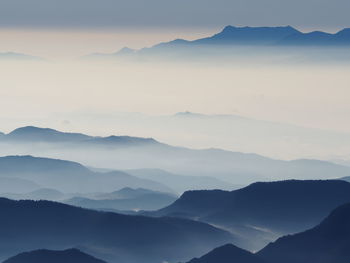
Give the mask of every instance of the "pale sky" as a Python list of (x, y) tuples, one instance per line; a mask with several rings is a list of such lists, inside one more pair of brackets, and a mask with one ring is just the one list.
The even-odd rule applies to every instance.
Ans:
[(146, 26), (157, 27), (216, 27), (230, 24), (239, 25), (292, 25), (297, 27), (336, 28), (350, 26), (350, 19), (348, 15), (350, 4), (349, 0), (214, 0), (146, 0), (25, 0), (0, 0), (0, 27), (55, 27), (59, 28), (86, 27), (116, 27), (127, 26), (142, 27)]

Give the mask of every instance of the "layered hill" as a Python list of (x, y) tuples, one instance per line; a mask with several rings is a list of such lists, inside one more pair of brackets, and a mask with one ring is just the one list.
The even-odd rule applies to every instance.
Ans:
[(307, 231), (297, 234), (280, 238), (275, 242), (270, 244), (258, 253), (259, 256), (271, 263), (278, 263), (282, 262), (291, 263), (305, 263), (309, 262), (328, 263), (345, 263), (350, 261), (350, 252), (349, 248), (350, 240), (350, 204), (346, 204), (336, 209), (319, 225)]
[(271, 241), (282, 235), (303, 231), (312, 227), (317, 224), (322, 220), (336, 207), (345, 203), (350, 202), (350, 184), (343, 181), (298, 181), (294, 180), (266, 183), (255, 183), (245, 188), (229, 192), (227, 191), (190, 191), (185, 193), (175, 202), (171, 205), (156, 212), (148, 213), (154, 216), (174, 216), (194, 219), (205, 222), (228, 229), (242, 237), (241, 242), (235, 244), (251, 250), (258, 250)]
[(129, 263), (144, 262), (181, 261), (188, 260), (196, 255), (203, 254), (212, 248), (234, 241), (234, 237), (229, 233), (206, 224), (183, 219), (171, 218), (150, 218), (139, 216), (129, 216), (103, 212), (98, 212), (47, 201), (14, 201), (7, 199), (0, 199), (0, 209), (2, 213), (0, 220), (0, 259), (3, 260), (21, 252), (41, 249), (60, 250), (70, 247), (78, 248), (82, 251), (112, 263), (123, 262)]
[[(179, 175), (204, 177), (208, 176), (220, 179), (221, 183), (215, 182), (218, 188), (227, 180), (234, 189), (234, 184), (243, 185), (256, 181), (282, 180), (289, 179), (326, 179), (350, 176), (350, 167), (343, 166), (328, 162), (313, 160), (300, 160), (286, 161), (267, 158), (259, 155), (213, 149), (198, 150), (172, 146), (158, 142), (152, 139), (140, 139), (132, 137), (102, 137), (85, 140), (87, 135), (73, 135), (51, 130), (36, 128), (25, 128), (14, 131), (15, 136), (8, 139), (7, 135), (0, 137), (1, 152), (13, 152), (20, 154), (42, 155), (60, 159), (69, 159), (78, 162), (83, 162), (93, 167), (106, 167), (119, 170), (142, 169), (137, 172), (139, 177), (145, 176), (145, 180), (150, 174), (148, 169), (157, 168), (168, 171), (172, 174)], [(199, 181), (204, 189), (210, 188), (204, 179)], [(161, 190), (143, 186), (128, 186), (133, 187), (141, 187), (156, 190)], [(196, 181), (190, 178), (192, 186)], [(177, 183), (177, 188), (185, 188)], [(109, 189), (112, 191), (117, 189)]]
[[(23, 180), (28, 180), (42, 187), (47, 188), (56, 189), (60, 191), (70, 193), (107, 192), (127, 187), (152, 189), (158, 191), (171, 191), (171, 189), (160, 183), (145, 179), (141, 179), (120, 171), (102, 172), (95, 172), (78, 163), (64, 160), (45, 158), (41, 158), (30, 156), (8, 156), (4, 157), (0, 157), (0, 180), (9, 180), (3, 178), (10, 178), (17, 181), (19, 190), (29, 183), (24, 184)], [(8, 189), (5, 193), (9, 193)]]

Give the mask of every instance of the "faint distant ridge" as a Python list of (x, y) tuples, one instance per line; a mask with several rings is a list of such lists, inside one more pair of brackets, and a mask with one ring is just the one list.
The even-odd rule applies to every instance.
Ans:
[(106, 137), (91, 136), (80, 133), (73, 133), (63, 132), (48, 128), (42, 128), (31, 126), (27, 126), (16, 129), (8, 134), (0, 135), (0, 141), (34, 142), (63, 143), (77, 143), (81, 144), (104, 145), (118, 145), (129, 146), (133, 145), (154, 144), (160, 144), (152, 138), (145, 138), (126, 136), (116, 136), (114, 135)]
[(106, 263), (106, 262), (84, 253), (77, 249), (69, 249), (61, 251), (46, 250), (42, 249), (43, 250), (37, 250), (29, 252), (25, 252), (17, 255), (6, 260), (2, 263), (49, 263), (47, 262), (54, 263)]
[(214, 118), (225, 119), (223, 118), (230, 119), (249, 120), (253, 120), (239, 115), (227, 114), (215, 114), (211, 115), (199, 113), (189, 111), (185, 111), (183, 112), (178, 112), (174, 115), (173, 115), (174, 117), (185, 118), (193, 118), (191, 119), (200, 118), (209, 118), (216, 119)]
[(7, 60), (24, 61), (44, 61), (44, 59), (40, 57), (28, 55), (26, 54), (11, 52), (5, 52), (1, 53), (0, 51), (0, 61), (3, 60)]

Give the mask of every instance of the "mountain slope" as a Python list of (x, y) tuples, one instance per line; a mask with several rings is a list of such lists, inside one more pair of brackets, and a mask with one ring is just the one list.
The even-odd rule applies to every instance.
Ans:
[(43, 250), (39, 250), (28, 252), (22, 253), (16, 256), (10, 258), (2, 263), (61, 263), (106, 263), (106, 262), (98, 259), (82, 252), (76, 249), (69, 249), (62, 251)]
[(229, 244), (215, 249), (203, 256), (199, 258), (195, 258), (188, 262), (189, 263), (230, 263), (234, 262), (241, 263), (262, 263), (266, 262), (257, 256), (245, 250), (239, 248), (231, 244)]
[(276, 238), (285, 234), (296, 233), (307, 229), (317, 224), (332, 211), (333, 208), (348, 202), (350, 202), (350, 183), (335, 180), (333, 181), (288, 181), (265, 183), (256, 183), (244, 188), (230, 192), (222, 191), (192, 191), (184, 193), (178, 200), (171, 205), (156, 212), (148, 213), (154, 216), (175, 216), (195, 219), (201, 221), (210, 223), (230, 230), (235, 233), (240, 233), (243, 239), (240, 243), (235, 243), (242, 247), (253, 250), (257, 250)]
[(32, 181), (46, 188), (50, 188), (69, 193), (79, 192), (83, 193), (90, 192), (108, 192), (126, 187), (140, 188), (145, 188), (167, 192), (172, 190), (167, 187), (157, 182), (132, 176), (124, 172), (117, 171), (105, 172), (94, 172), (79, 163), (56, 159), (32, 157), (33, 156), (8, 156), (4, 157), (0, 157), (0, 178), (4, 177), (9, 178), (19, 178)]
[(213, 247), (219, 246), (229, 242), (234, 242), (233, 236), (223, 231), (203, 223), (173, 218), (150, 218), (139, 216), (128, 216), (111, 213), (93, 211), (47, 201), (14, 201), (7, 199), (0, 199), (0, 209), (2, 213), (0, 220), (0, 259), (5, 259), (22, 251), (28, 251), (42, 248), (60, 250), (70, 247), (75, 247), (87, 253), (112, 263), (123, 262), (127, 263), (172, 261), (187, 260), (196, 255), (201, 254)]
[(282, 262), (289, 263), (307, 263), (311, 262), (326, 263), (345, 263), (350, 261), (350, 204), (346, 204), (336, 209), (319, 225), (308, 231), (290, 236), (286, 236), (277, 240), (276, 242), (270, 244), (258, 253), (259, 256), (272, 263), (278, 263)]

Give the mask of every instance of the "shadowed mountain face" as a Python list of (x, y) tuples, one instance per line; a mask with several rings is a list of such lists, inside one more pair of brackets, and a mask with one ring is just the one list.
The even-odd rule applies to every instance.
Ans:
[(230, 192), (220, 191), (192, 191), (184, 193), (175, 203), (161, 210), (149, 214), (156, 216), (174, 216), (192, 218), (215, 225), (220, 226), (242, 236), (242, 240), (236, 245), (252, 250), (258, 250), (271, 241), (282, 235), (292, 233), (303, 231), (317, 224), (336, 207), (345, 203), (350, 202), (350, 184), (343, 181), (281, 181), (283, 182), (263, 183), (256, 183), (242, 189)]
[(145, 189), (137, 189), (125, 188), (118, 191), (108, 194), (103, 194), (96, 196), (96, 199), (92, 199), (79, 197), (75, 197), (63, 202), (65, 203), (76, 206), (93, 209), (104, 210), (134, 211), (145, 210), (156, 210), (164, 207), (169, 205), (174, 202), (177, 198), (176, 196), (166, 193), (157, 192)]
[(350, 252), (349, 248), (350, 240), (350, 204), (346, 204), (336, 209), (319, 225), (312, 229), (305, 232), (281, 238), (275, 242), (270, 244), (257, 254), (271, 263), (278, 263), (282, 262), (291, 263), (307, 263), (311, 262), (326, 263), (345, 263), (350, 262)]
[[(23, 135), (14, 139), (0, 139), (0, 144), (2, 152), (10, 151), (19, 154), (45, 155), (54, 158), (67, 159), (82, 162), (94, 167), (107, 167), (122, 170), (152, 168), (156, 167), (174, 174), (190, 176), (213, 176), (225, 182), (242, 185), (257, 181), (262, 181), (292, 179), (326, 179), (350, 176), (350, 167), (338, 165), (328, 162), (309, 160), (282, 161), (268, 158), (254, 154), (246, 154), (215, 149), (197, 150), (171, 146), (157, 142), (152, 139), (141, 139), (141, 143), (132, 137), (108, 137), (95, 139), (81, 140), (86, 135), (73, 135), (80, 139), (66, 139), (52, 142), (47, 138), (45, 143), (32, 137), (41, 138), (47, 129), (34, 128), (36, 136), (30, 134), (30, 139)], [(64, 138), (71, 135), (50, 130), (48, 134), (58, 134)], [(143, 186), (135, 186), (156, 190), (162, 190)], [(24, 132), (27, 128), (16, 130)], [(56, 188), (54, 186), (46, 186), (42, 187)], [(106, 190), (111, 192), (117, 188)], [(203, 182), (203, 188), (208, 184)], [(125, 141), (122, 143), (116, 142), (120, 140)], [(130, 145), (123, 148), (122, 145)], [(124, 185), (132, 187), (136, 185)], [(104, 176), (109, 175), (105, 172)]]
[(28, 252), (22, 253), (16, 256), (10, 258), (2, 263), (106, 263), (106, 262), (98, 259), (82, 252), (76, 249), (69, 249), (63, 251), (43, 250), (39, 250)]
[(7, 199), (0, 199), (0, 209), (2, 213), (0, 220), (0, 259), (3, 260), (23, 251), (29, 251), (43, 248), (47, 249), (60, 250), (70, 247), (75, 247), (87, 253), (112, 263), (122, 262), (131, 263), (142, 262), (185, 261), (197, 255), (203, 254), (212, 248), (234, 241), (233, 236), (226, 232), (205, 224), (188, 220), (172, 218), (150, 218), (139, 216), (128, 216), (112, 213), (98, 212), (47, 201), (14, 201)]
[[(30, 156), (8, 156), (6, 157), (0, 157), (0, 180), (3, 178), (19, 178), (22, 180), (29, 180), (43, 187), (48, 188), (56, 189), (63, 192), (72, 193), (77, 192), (81, 193), (94, 192), (107, 192), (126, 187), (140, 188), (139, 187), (167, 192), (172, 190), (166, 186), (150, 180), (137, 178), (126, 173), (117, 171), (105, 172), (94, 172), (78, 163), (56, 159), (42, 158), (38, 158)], [(22, 185), (20, 181), (18, 185)], [(8, 189), (5, 193), (8, 193)]]
[(195, 258), (188, 262), (189, 263), (235, 263), (233, 262), (242, 263), (262, 263), (266, 262), (254, 254), (251, 253), (245, 250), (239, 248), (231, 244), (227, 244), (227, 245), (217, 248), (205, 255), (199, 258)]

